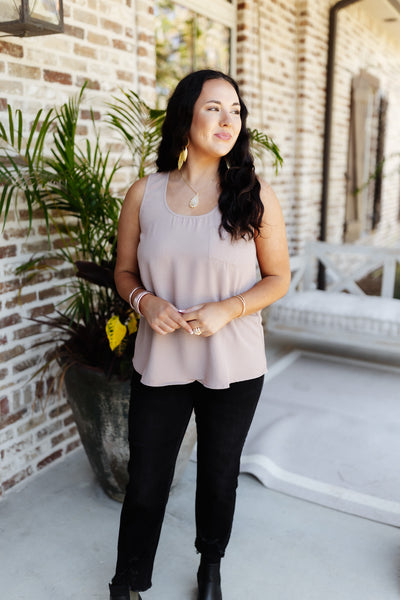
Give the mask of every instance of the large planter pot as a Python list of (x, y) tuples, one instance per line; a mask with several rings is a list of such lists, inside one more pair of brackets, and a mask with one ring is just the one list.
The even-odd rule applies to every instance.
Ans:
[[(101, 486), (108, 496), (118, 501), (123, 501), (127, 479), (127, 464), (129, 457), (128, 434), (128, 416), (130, 393), (130, 381), (121, 381), (115, 378), (107, 379), (103, 373), (82, 365), (73, 365), (67, 369), (64, 379), (67, 397), (72, 410), (82, 443), (95, 474)], [(196, 430), (193, 415), (180, 450), (176, 466), (173, 485), (179, 480), (189, 459), (196, 440)]]

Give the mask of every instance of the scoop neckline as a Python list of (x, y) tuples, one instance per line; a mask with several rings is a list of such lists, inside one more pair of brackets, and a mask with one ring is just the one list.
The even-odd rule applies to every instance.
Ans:
[(212, 210), (200, 215), (186, 215), (179, 213), (177, 213), (170, 208), (167, 202), (167, 191), (169, 179), (170, 172), (166, 172), (166, 180), (164, 188), (164, 204), (166, 208), (172, 215), (183, 218), (195, 219), (202, 218), (206, 217), (211, 215), (219, 209), (218, 203)]

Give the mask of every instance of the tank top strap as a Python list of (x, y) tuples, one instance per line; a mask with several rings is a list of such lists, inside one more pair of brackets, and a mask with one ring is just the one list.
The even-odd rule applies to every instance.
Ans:
[(166, 196), (169, 174), (164, 172), (157, 172), (149, 175), (147, 180), (140, 210), (140, 217), (146, 216), (152, 218), (150, 217), (160, 216), (160, 213), (168, 214), (168, 211), (166, 205)]

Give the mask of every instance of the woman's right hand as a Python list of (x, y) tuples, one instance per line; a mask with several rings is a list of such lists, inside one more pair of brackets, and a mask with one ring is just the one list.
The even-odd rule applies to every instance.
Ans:
[(173, 305), (167, 301), (152, 294), (146, 294), (140, 301), (140, 311), (152, 329), (157, 333), (164, 335), (171, 333), (176, 330), (182, 328), (190, 334), (194, 333), (190, 325), (182, 316), (178, 309)]

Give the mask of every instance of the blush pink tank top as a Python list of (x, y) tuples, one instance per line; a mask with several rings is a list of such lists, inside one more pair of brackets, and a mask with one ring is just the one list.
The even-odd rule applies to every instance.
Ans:
[[(230, 235), (223, 230), (222, 240), (219, 234), (220, 212), (218, 207), (201, 216), (185, 216), (174, 213), (167, 204), (166, 195), (169, 173), (155, 173), (148, 177), (140, 212), (140, 239), (138, 249), (138, 261), (142, 283), (146, 289), (169, 301), (180, 310), (204, 303), (222, 300), (244, 292), (257, 282), (255, 241), (232, 241)], [(181, 329), (166, 335), (156, 334), (143, 317), (140, 321), (133, 361), (134, 368), (142, 375), (141, 381), (147, 386), (161, 386), (198, 381), (207, 387), (218, 389), (229, 387), (230, 383), (255, 378), (266, 372), (266, 362), (263, 331), (260, 312), (233, 320), (212, 336), (206, 338), (189, 334)]]

